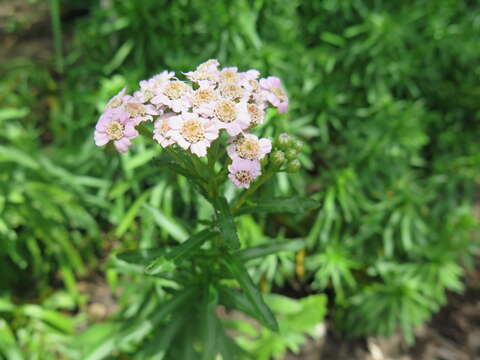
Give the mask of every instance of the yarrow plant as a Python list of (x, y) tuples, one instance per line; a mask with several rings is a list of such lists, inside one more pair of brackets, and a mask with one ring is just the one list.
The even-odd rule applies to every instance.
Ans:
[(128, 96), (124, 88), (108, 102), (95, 128), (95, 144), (101, 147), (111, 141), (119, 152), (126, 152), (139, 133), (136, 128), (143, 123), (149, 121), (154, 123), (153, 138), (163, 147), (177, 146), (201, 158), (207, 156), (207, 150), (220, 136), (222, 131), (226, 132), (230, 138), (228, 142), (227, 151), (232, 163), (228, 167), (229, 172), (228, 177), (237, 187), (246, 188), (262, 174), (260, 162), (272, 149), (271, 139), (258, 137), (250, 132), (264, 122), (266, 109), (270, 106), (276, 107), (281, 114), (288, 109), (288, 98), (279, 78), (273, 76), (260, 79), (260, 74), (256, 69), (240, 73), (236, 67), (219, 68), (219, 61), (212, 59), (199, 65), (195, 70), (184, 74), (189, 82), (178, 79), (173, 72), (165, 71), (141, 82), (139, 90)]
[[(162, 298), (159, 305), (159, 312), (166, 308), (175, 316), (191, 312), (195, 318), (200, 314), (212, 317), (204, 324), (208, 328), (196, 333), (203, 345), (199, 348), (203, 359), (210, 359), (232, 347), (233, 342), (228, 340), (222, 345), (209, 337), (212, 331), (223, 339), (227, 339), (220, 320), (216, 318), (214, 308), (220, 304), (246, 313), (274, 331), (278, 328), (275, 318), (263, 300), (245, 267), (244, 262), (282, 250), (298, 250), (304, 247), (304, 242), (277, 242), (258, 248), (242, 249), (236, 230), (235, 217), (250, 213), (287, 212), (297, 213), (318, 206), (316, 201), (296, 198), (278, 198), (253, 201), (251, 195), (277, 172), (295, 172), (301, 167), (297, 156), (302, 146), (285, 132), (272, 140), (254, 134), (266, 120), (266, 108), (275, 107), (280, 114), (288, 109), (288, 98), (278, 77), (261, 78), (257, 69), (241, 72), (235, 67), (220, 68), (217, 60), (212, 59), (201, 64), (193, 71), (184, 73), (186, 80), (178, 79), (173, 72), (164, 71), (147, 80), (140, 81), (139, 89), (129, 96), (124, 89), (109, 100), (96, 126), (94, 136), (96, 145), (101, 146), (111, 142), (120, 153), (127, 152), (137, 136), (144, 135), (154, 140), (154, 144), (163, 148), (167, 166), (188, 179), (190, 184), (213, 206), (213, 220), (201, 223), (206, 226), (179, 245), (119, 256), (124, 261), (145, 264), (145, 272), (150, 275), (164, 274), (166, 270), (184, 274), (177, 279), (176, 294), (170, 299), (177, 305), (168, 307)], [(229, 201), (224, 196), (223, 184), (228, 181), (244, 191)], [(234, 277), (242, 291), (234, 290), (223, 282)], [(198, 304), (187, 306), (185, 300), (196, 297), (204, 300)], [(153, 327), (160, 327), (162, 317)]]

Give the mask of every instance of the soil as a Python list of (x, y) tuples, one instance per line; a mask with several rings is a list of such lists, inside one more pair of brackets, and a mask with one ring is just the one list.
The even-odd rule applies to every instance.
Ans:
[(466, 288), (463, 294), (450, 293), (448, 297), (448, 304), (425, 325), (416, 330), (416, 338), (414, 346), (408, 346), (401, 335), (397, 334), (388, 339), (376, 337), (358, 340), (347, 340), (338, 335), (330, 324), (326, 323), (326, 336), (319, 341), (311, 341), (303, 347), (301, 354), (297, 355), (290, 354), (283, 360), (480, 360), (480, 256), (474, 268), (467, 273), (465, 280)]

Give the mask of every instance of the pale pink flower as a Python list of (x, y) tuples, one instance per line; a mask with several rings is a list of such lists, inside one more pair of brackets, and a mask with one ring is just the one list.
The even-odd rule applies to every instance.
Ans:
[(130, 97), (123, 106), (123, 108), (129, 115), (129, 116), (134, 122), (137, 125), (142, 122), (147, 121), (153, 121), (153, 115), (160, 115), (161, 111), (157, 110), (153, 105), (149, 104), (144, 104), (138, 101), (136, 97)]
[(171, 138), (181, 147), (186, 150), (188, 149), (193, 153), (200, 157), (207, 155), (207, 149), (210, 145), (212, 141), (218, 137), (218, 129), (213, 121), (204, 118), (195, 113), (182, 113), (179, 115), (169, 118), (169, 125), (171, 129), (166, 135)]
[(219, 70), (218, 69), (219, 64), (218, 60), (214, 59), (210, 59), (205, 62), (201, 64), (197, 67), (195, 71), (184, 73), (184, 74), (190, 81), (198, 83), (213, 83), (218, 81)]
[(271, 104), (277, 108), (279, 113), (283, 113), (287, 110), (288, 106), (288, 97), (281, 85), (281, 80), (277, 77), (271, 76), (267, 78), (260, 80), (260, 85), (266, 92), (265, 97)]
[(248, 160), (260, 160), (264, 158), (266, 154), (270, 152), (272, 147), (271, 140), (266, 138), (259, 139), (255, 134), (242, 134), (233, 139), (231, 143), (227, 148), (227, 152), (230, 158), (234, 160), (238, 158)]
[(250, 70), (249, 70), (240, 74), (242, 79), (249, 80), (259, 79), (260, 73), (258, 70), (252, 69)]
[(128, 100), (131, 96), (125, 94), (127, 88), (123, 88), (119, 93), (111, 98), (105, 106), (105, 110), (108, 109), (114, 109), (119, 107), (124, 104), (124, 102)]
[(241, 188), (248, 188), (251, 182), (258, 177), (261, 173), (261, 167), (259, 161), (251, 160), (246, 160), (238, 158), (233, 160), (232, 164), (228, 166), (229, 174), (229, 178), (234, 185)]
[(161, 85), (157, 91), (155, 97), (150, 100), (151, 102), (159, 107), (163, 106), (168, 108), (177, 113), (183, 112), (188, 110), (191, 106), (190, 98), (193, 91), (192, 87), (186, 83), (182, 81), (178, 80), (169, 80)]
[(265, 114), (264, 109), (260, 106), (255, 103), (247, 103), (246, 106), (247, 112), (249, 119), (249, 129), (254, 127), (258, 125), (259, 124), (263, 123)]
[(213, 115), (213, 111), (217, 100), (219, 96), (217, 90), (216, 92), (215, 86), (205, 82), (200, 84), (199, 88), (194, 91), (191, 95), (190, 101), (193, 106), (193, 111), (203, 116), (209, 117)]
[(250, 119), (247, 108), (247, 103), (243, 102), (237, 103), (233, 101), (225, 99), (220, 99), (214, 104), (212, 118), (216, 122), (218, 129), (225, 129), (230, 136), (235, 136), (239, 134), (250, 126)]
[(241, 79), (240, 78), (237, 67), (228, 67), (222, 69), (219, 74), (219, 81), (220, 83), (233, 82), (237, 82)]
[(96, 125), (94, 134), (95, 144), (98, 146), (102, 146), (106, 144), (110, 141), (113, 141), (114, 145), (119, 152), (126, 152), (132, 144), (130, 140), (138, 136), (139, 135), (135, 127), (135, 121), (131, 120), (127, 112), (120, 108), (116, 108), (114, 109), (107, 109), (100, 117)]
[(175, 73), (166, 70), (155, 75), (149, 79), (140, 81), (139, 85), (140, 89), (134, 93), (134, 97), (140, 102), (144, 103), (147, 102), (154, 97), (156, 93), (161, 87), (161, 86), (174, 77)]
[(250, 94), (241, 86), (239, 82), (235, 82), (224, 82), (219, 84), (218, 89), (221, 96), (225, 99), (236, 101), (242, 100), (247, 102)]
[(161, 116), (155, 120), (154, 124), (154, 128), (153, 137), (163, 148), (169, 146), (175, 142), (171, 137), (167, 135), (170, 130), (173, 130), (170, 126), (170, 119), (177, 115), (170, 113)]

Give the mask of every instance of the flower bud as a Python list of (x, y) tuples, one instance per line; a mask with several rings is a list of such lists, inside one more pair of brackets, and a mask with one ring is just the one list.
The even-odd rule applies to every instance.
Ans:
[(294, 148), (297, 153), (299, 153), (301, 150), (302, 146), (302, 142), (298, 140), (294, 140), (293, 143), (292, 147)]
[(272, 152), (270, 156), (271, 163), (274, 165), (279, 167), (280, 166), (285, 162), (285, 155), (283, 151), (277, 150), (273, 152)]
[(298, 159), (294, 159), (294, 160), (288, 162), (286, 169), (287, 172), (292, 173), (296, 172), (301, 168), (301, 164), (299, 160)]
[(277, 142), (276, 140), (278, 147), (282, 150), (286, 150), (291, 146), (292, 140), (291, 136), (286, 133), (281, 133), (277, 138)]
[(297, 154), (298, 154), (296, 150), (294, 149), (289, 149), (285, 151), (285, 157), (289, 160), (293, 160), (297, 158)]

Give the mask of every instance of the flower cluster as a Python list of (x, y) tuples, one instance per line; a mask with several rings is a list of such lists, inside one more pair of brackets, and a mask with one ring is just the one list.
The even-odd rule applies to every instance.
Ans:
[(142, 122), (152, 121), (154, 125), (153, 138), (164, 148), (175, 144), (199, 157), (204, 157), (212, 142), (218, 138), (221, 131), (225, 130), (230, 138), (227, 152), (232, 162), (228, 167), (230, 180), (238, 187), (248, 188), (251, 181), (261, 174), (260, 160), (271, 151), (272, 145), (269, 139), (257, 137), (249, 132), (256, 126), (264, 121), (266, 107), (270, 105), (277, 108), (280, 113), (286, 112), (288, 105), (288, 98), (277, 77), (259, 78), (260, 74), (256, 69), (240, 73), (236, 67), (219, 68), (218, 60), (211, 59), (201, 64), (193, 71), (184, 74), (189, 81), (179, 80), (173, 72), (165, 71), (139, 83), (140, 89), (131, 95), (125, 94), (125, 89), (110, 99), (96, 126), (94, 135), (96, 145), (101, 146), (111, 141), (119, 152), (125, 152), (132, 144), (131, 140), (140, 134), (135, 128)]

